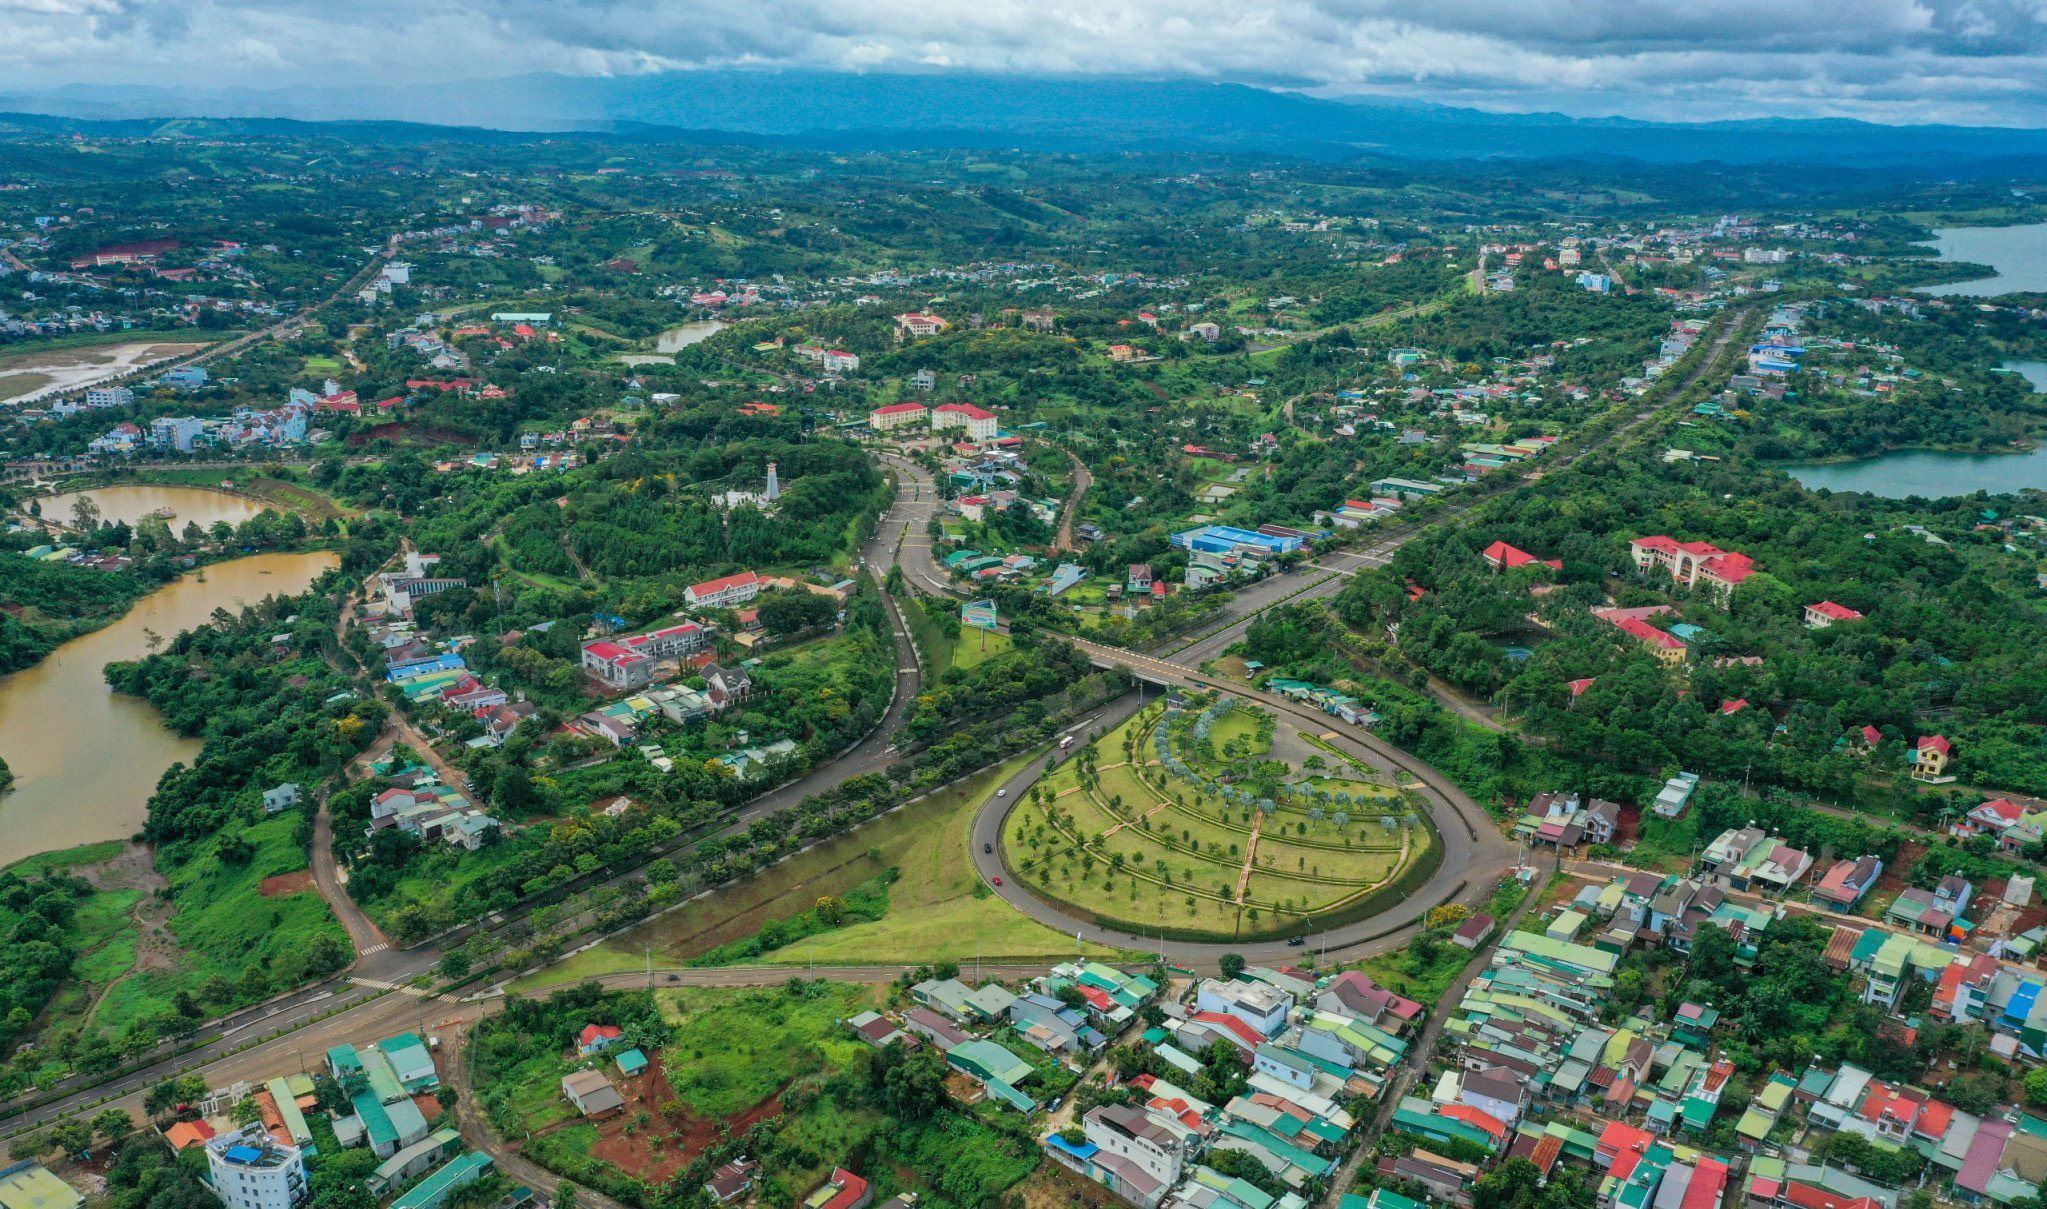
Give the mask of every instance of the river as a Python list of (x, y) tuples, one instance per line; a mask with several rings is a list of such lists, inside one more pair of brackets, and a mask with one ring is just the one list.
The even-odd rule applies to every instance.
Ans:
[(1933, 296), (1990, 297), (2014, 293), (2047, 292), (2047, 224), (1936, 229), (1933, 245), (1943, 260), (1987, 264), (1995, 270), (1995, 276), (1942, 285), (1918, 287), (1916, 292)]
[(332, 552), (259, 554), (214, 565), (182, 577), (141, 600), (118, 622), (62, 645), (36, 665), (0, 679), (0, 753), (15, 774), (15, 789), (0, 796), (0, 866), (40, 852), (133, 835), (144, 822), (147, 802), (163, 772), (175, 761), (191, 759), (200, 746), (163, 726), (156, 711), (142, 700), (115, 694), (104, 681), (103, 665), (148, 654), (147, 630), (168, 639), (207, 620), (216, 607), (235, 609), (268, 595), (298, 593), (339, 560)]
[(186, 486), (134, 484), (111, 486), (44, 497), (40, 502), (41, 515), (55, 522), (69, 525), (75, 500), (88, 496), (99, 506), (101, 518), (110, 523), (126, 522), (132, 526), (158, 508), (169, 508), (175, 515), (169, 522), (174, 531), (181, 531), (189, 520), (205, 529), (221, 519), (237, 525), (263, 511), (263, 505), (224, 492)]

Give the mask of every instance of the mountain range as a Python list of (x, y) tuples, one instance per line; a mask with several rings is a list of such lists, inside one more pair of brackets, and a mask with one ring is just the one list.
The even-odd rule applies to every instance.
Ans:
[(849, 149), (1018, 146), (1041, 150), (1198, 150), (1338, 160), (1366, 156), (1430, 159), (1618, 159), (1665, 163), (1820, 164), (1964, 175), (2047, 169), (2047, 131), (2004, 127), (1891, 126), (1846, 119), (1763, 119), (1690, 123), (1527, 113), (1507, 114), (1413, 102), (1322, 98), (1237, 84), (1184, 80), (726, 70), (603, 77), (544, 74), (388, 88), (176, 89), (145, 86), (72, 86), (41, 92), (0, 93), (0, 111), (126, 126), (173, 118), (401, 123), (512, 133), (584, 133), (647, 139), (731, 140)]

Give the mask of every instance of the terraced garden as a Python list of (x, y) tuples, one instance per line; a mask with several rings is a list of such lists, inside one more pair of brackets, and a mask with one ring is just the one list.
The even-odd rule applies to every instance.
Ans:
[(1425, 810), (1380, 771), (1346, 757), (1316, 736), (1279, 728), (1276, 718), (1224, 696), (1194, 698), (1184, 710), (1153, 706), (1095, 742), (1037, 784), (1004, 823), (1005, 858), (1028, 888), (1116, 928), (1182, 938), (1228, 939), (1295, 934), (1372, 913), (1402, 893), (1415, 874), (1432, 872), (1441, 855)]

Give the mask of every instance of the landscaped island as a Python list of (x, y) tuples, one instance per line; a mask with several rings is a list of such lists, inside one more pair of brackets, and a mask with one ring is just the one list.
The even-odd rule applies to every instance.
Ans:
[(1103, 924), (1147, 934), (1223, 940), (1291, 934), (1368, 915), (1399, 897), (1388, 890), (1427, 875), (1440, 860), (1440, 847), (1426, 813), (1387, 774), (1356, 762), (1318, 735), (1280, 726), (1273, 716), (1223, 695), (1150, 708), (1094, 743), (1039, 783), (1004, 823), (1005, 858), (1029, 888)]

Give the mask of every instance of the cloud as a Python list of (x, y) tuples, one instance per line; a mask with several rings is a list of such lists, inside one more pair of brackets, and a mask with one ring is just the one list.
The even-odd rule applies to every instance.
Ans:
[(1545, 108), (1646, 117), (1851, 116), (1881, 120), (2047, 125), (2047, 0), (1256, 0), (600, 0), (24, 0), (0, 0), (0, 77), (17, 88), (137, 82), (195, 87), (384, 86), (548, 72), (595, 76), (746, 65), (857, 71), (955, 71), (1192, 77), (1296, 88), (1322, 94), (1403, 97), (1509, 110)]

